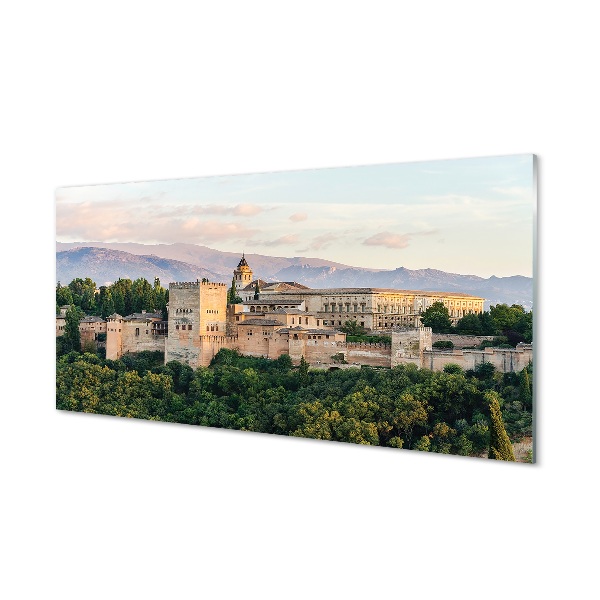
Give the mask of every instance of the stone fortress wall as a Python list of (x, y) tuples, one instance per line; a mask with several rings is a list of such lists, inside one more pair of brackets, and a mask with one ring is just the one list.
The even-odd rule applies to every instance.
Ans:
[[(462, 349), (466, 346), (476, 346), (493, 336), (433, 335), (431, 328), (419, 326), (418, 312), (435, 301), (443, 301), (455, 319), (469, 312), (481, 312), (484, 299), (460, 294), (442, 294), (370, 288), (315, 290), (297, 288), (290, 292), (259, 294), (259, 299), (249, 299), (240, 305), (227, 305), (228, 288), (225, 284), (198, 281), (171, 283), (169, 287), (168, 322), (162, 321), (162, 315), (144, 312), (127, 316), (113, 314), (105, 322), (97, 317), (86, 317), (79, 326), (87, 339), (106, 331), (106, 358), (116, 359), (126, 353), (147, 350), (165, 352), (165, 363), (174, 360), (196, 367), (208, 365), (221, 348), (237, 350), (243, 355), (275, 359), (287, 353), (295, 365), (303, 359), (315, 367), (354, 366), (363, 365), (388, 368), (403, 364), (441, 371), (449, 362), (470, 370), (483, 362), (490, 362), (501, 372), (522, 370), (532, 359), (532, 345), (521, 344), (515, 349), (488, 348), (484, 350)], [(372, 330), (391, 329), (391, 344), (346, 342), (346, 334), (334, 329), (349, 320), (354, 320)], [(238, 283), (252, 289), (251, 270), (243, 256), (233, 275)], [(450, 340), (454, 345), (454, 351), (440, 351), (432, 348), (433, 341)], [(63, 334), (64, 310), (57, 318), (57, 336)]]
[(492, 341), (495, 336), (479, 336), (473, 335), (451, 334), (444, 334), (434, 333), (432, 339), (433, 343), (440, 341), (451, 341), (455, 348), (474, 347), (478, 346), (484, 341)]
[(125, 353), (135, 353), (145, 351), (156, 351), (165, 352), (167, 330), (160, 314), (142, 312), (125, 317), (115, 314), (108, 317), (106, 323), (106, 358), (114, 360), (119, 358)]

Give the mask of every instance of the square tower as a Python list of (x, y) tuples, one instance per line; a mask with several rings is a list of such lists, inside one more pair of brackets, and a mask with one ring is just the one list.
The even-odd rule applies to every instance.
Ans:
[(225, 336), (226, 330), (227, 286), (221, 283), (201, 282), (178, 282), (169, 284), (168, 323), (168, 334), (165, 353), (165, 363), (174, 360), (185, 363), (194, 368), (202, 364), (201, 357), (201, 336)]

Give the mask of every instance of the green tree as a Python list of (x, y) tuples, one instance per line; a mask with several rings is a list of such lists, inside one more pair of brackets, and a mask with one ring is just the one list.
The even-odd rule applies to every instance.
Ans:
[(260, 296), (260, 291), (259, 282), (257, 278), (255, 285), (254, 298), (254, 300), (258, 300)]
[(490, 313), (496, 329), (502, 332), (508, 330), (513, 329), (519, 318), (523, 313), (522, 307), (516, 310), (514, 304), (511, 308), (506, 304), (499, 304), (490, 307)]
[(432, 344), (432, 348), (443, 349), (450, 349), (450, 350), (454, 348), (454, 344), (452, 341), (448, 340), (438, 340)]
[(520, 399), (526, 409), (531, 410), (532, 406), (532, 389), (531, 378), (529, 373), (528, 368), (524, 368), (519, 374), (519, 393)]
[(64, 332), (61, 340), (63, 352), (75, 351), (79, 352), (81, 349), (81, 339), (79, 327), (80, 320), (83, 315), (81, 310), (73, 304), (66, 312)]
[(126, 316), (132, 313), (134, 309), (133, 304), (133, 293), (132, 288), (133, 284), (130, 279), (119, 279), (112, 285), (111, 290), (114, 299), (116, 294), (120, 294), (123, 298), (122, 310), (120, 308), (117, 304), (115, 299), (115, 309), (121, 316)]
[(420, 318), (423, 326), (432, 328), (433, 333), (448, 333), (452, 331), (452, 324), (447, 307), (441, 302), (435, 302), (423, 312)]
[(144, 278), (138, 278), (132, 283), (133, 307), (133, 312), (141, 312), (144, 310), (150, 312), (155, 311), (155, 305), (154, 290), (148, 281)]
[(236, 287), (235, 278), (236, 277), (233, 277), (231, 286), (228, 292), (228, 295), (227, 300), (228, 304), (238, 304), (242, 302), (242, 298), (238, 296)]
[(110, 288), (105, 288), (101, 302), (100, 309), (102, 318), (105, 319), (109, 316), (115, 312), (115, 306)]
[(71, 291), (69, 287), (63, 286), (58, 281), (56, 288), (56, 305), (59, 307), (73, 304), (73, 296)]
[(122, 316), (126, 316), (125, 309), (125, 302), (123, 292), (121, 288), (113, 286), (111, 289), (111, 293), (113, 300), (114, 307), (114, 311), (118, 314)]
[(510, 441), (504, 425), (498, 394), (493, 391), (486, 391), (484, 397), (489, 406), (491, 419), (490, 436), (490, 442), (488, 458), (498, 460), (511, 461), (515, 461), (515, 459)]
[(345, 323), (341, 327), (337, 328), (348, 335), (357, 336), (361, 336), (366, 333), (366, 329), (358, 324), (356, 320), (350, 320)]
[(308, 385), (309, 379), (308, 373), (309, 367), (309, 363), (305, 359), (303, 355), (301, 358), (298, 374), (298, 377), (300, 385), (304, 386)]
[(427, 436), (423, 436), (417, 440), (414, 445), (413, 448), (414, 450), (423, 451), (429, 451), (431, 445), (431, 441), (429, 437)]
[(157, 276), (154, 280), (153, 290), (154, 300), (154, 311), (161, 312), (163, 316), (163, 320), (167, 320), (167, 315), (166, 306), (168, 299), (168, 293), (166, 289), (162, 287), (160, 283), (160, 280)]
[(478, 315), (474, 313), (469, 313), (460, 319), (457, 323), (455, 328), (456, 332), (465, 335), (482, 335), (482, 325), (480, 319)]
[(76, 278), (69, 284), (69, 288), (71, 291), (74, 305), (80, 307), (83, 311), (88, 312), (94, 311), (96, 307), (95, 301), (96, 289), (96, 283), (88, 277), (84, 279)]
[(485, 311), (481, 313), (480, 312), (479, 317), (481, 329), (481, 335), (495, 335), (500, 332), (496, 328), (493, 320), (489, 311)]

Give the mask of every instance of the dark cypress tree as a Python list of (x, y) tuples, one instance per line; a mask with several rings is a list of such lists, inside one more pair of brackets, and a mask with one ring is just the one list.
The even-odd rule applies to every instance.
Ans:
[(236, 283), (235, 282), (235, 277), (233, 277), (232, 280), (232, 284), (230, 289), (228, 293), (228, 296), (227, 300), (228, 304), (235, 304), (240, 303), (242, 302), (241, 298), (237, 295)]
[(485, 399), (489, 404), (491, 420), (490, 435), (490, 442), (488, 458), (498, 460), (511, 461), (515, 461), (511, 443), (505, 429), (500, 406), (498, 394), (492, 390), (485, 393)]
[(79, 328), (80, 319), (82, 315), (81, 309), (73, 305), (66, 311), (65, 320), (65, 325), (62, 343), (62, 348), (65, 353), (74, 350), (79, 352), (81, 349), (81, 340)]
[(259, 282), (257, 279), (255, 286), (254, 296), (254, 300), (258, 300), (259, 299), (260, 291)]
[(532, 392), (531, 379), (527, 368), (524, 368), (519, 374), (520, 399), (525, 407), (525, 408), (530, 409), (532, 408)]
[(109, 316), (115, 312), (115, 306), (110, 289), (107, 287), (102, 295), (101, 306), (101, 315), (104, 320)]
[(304, 386), (308, 385), (309, 381), (308, 371), (309, 369), (309, 364), (302, 355), (299, 368), (299, 380), (300, 386), (304, 387)]
[(125, 302), (122, 290), (120, 287), (115, 287), (111, 293), (113, 298), (114, 308), (115, 312), (122, 316), (126, 316), (125, 307)]

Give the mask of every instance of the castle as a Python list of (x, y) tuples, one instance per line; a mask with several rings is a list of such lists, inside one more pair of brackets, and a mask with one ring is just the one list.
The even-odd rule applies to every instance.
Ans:
[[(141, 312), (125, 317), (114, 313), (105, 322), (97, 317), (87, 317), (80, 322), (82, 340), (98, 339), (98, 333), (106, 332), (106, 358), (116, 359), (127, 353), (154, 349), (165, 353), (165, 362), (178, 361), (194, 367), (207, 366), (221, 348), (235, 349), (244, 355), (275, 359), (287, 353), (296, 365), (304, 358), (312, 366), (366, 365), (392, 367), (401, 363), (413, 363), (420, 367), (439, 370), (451, 362), (470, 369), (482, 362), (492, 362), (500, 371), (518, 371), (531, 361), (531, 345), (521, 345), (515, 349), (458, 350), (440, 353), (432, 350), (432, 329), (420, 326), (420, 314), (435, 302), (442, 302), (448, 309), (451, 319), (455, 322), (468, 313), (482, 313), (484, 299), (467, 294), (372, 288), (311, 289), (295, 282), (267, 282), (255, 278), (246, 259), (243, 255), (232, 277), (241, 303), (228, 303), (228, 287), (224, 284), (205, 281), (169, 283), (168, 321), (163, 321), (160, 314)], [(346, 334), (335, 328), (353, 320), (368, 330), (390, 332), (391, 344), (354, 343), (346, 341)], [(62, 334), (60, 322), (57, 316), (57, 336)]]

